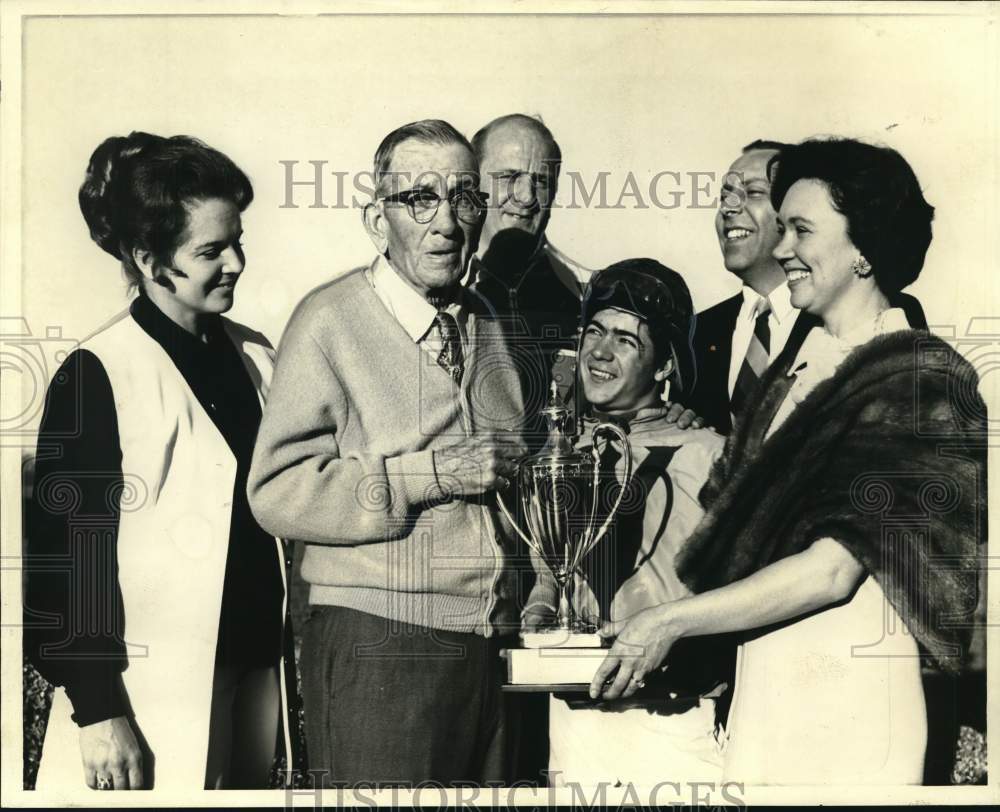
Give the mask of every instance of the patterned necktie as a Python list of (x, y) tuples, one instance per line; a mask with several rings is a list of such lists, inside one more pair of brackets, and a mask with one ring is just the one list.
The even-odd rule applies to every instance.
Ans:
[(435, 317), (435, 322), (441, 337), (442, 347), (436, 361), (452, 378), (457, 383), (461, 381), (464, 371), (464, 361), (459, 331), (456, 319), (450, 314), (444, 311), (438, 311)]
[(757, 314), (754, 329), (747, 352), (739, 371), (735, 384), (731, 401), (731, 412), (735, 416), (742, 412), (750, 395), (769, 365), (770, 341), (770, 332), (768, 318), (772, 307), (766, 297), (759, 301), (756, 310)]

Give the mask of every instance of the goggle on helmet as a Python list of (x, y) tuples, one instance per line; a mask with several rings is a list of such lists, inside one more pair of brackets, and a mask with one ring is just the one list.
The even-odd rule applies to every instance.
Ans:
[(633, 259), (613, 264), (592, 277), (584, 293), (582, 304), (582, 326), (586, 326), (596, 313), (603, 309), (614, 308), (632, 313), (647, 323), (652, 333), (665, 335), (669, 342), (678, 381), (682, 390), (688, 393), (693, 387), (697, 376), (691, 339), (694, 327), (693, 307), (689, 291), (680, 274), (652, 259)]

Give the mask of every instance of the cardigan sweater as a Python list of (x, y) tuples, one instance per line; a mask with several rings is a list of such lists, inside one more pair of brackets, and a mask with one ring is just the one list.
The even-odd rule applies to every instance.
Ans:
[(459, 385), (409, 336), (380, 300), (361, 267), (309, 294), (293, 315), (280, 344), (273, 386), (265, 409), (249, 479), (250, 506), (262, 525), (276, 535), (306, 542), (301, 575), (310, 585), (310, 603), (341, 606), (416, 625), (490, 636), (497, 625), (514, 625), (509, 551), (499, 536), (490, 493), (482, 497), (451, 497), (446, 479), (437, 475), (433, 453), (476, 431), (519, 429), (524, 414), (516, 371), (508, 353), (500, 325), (471, 304), (464, 377)]

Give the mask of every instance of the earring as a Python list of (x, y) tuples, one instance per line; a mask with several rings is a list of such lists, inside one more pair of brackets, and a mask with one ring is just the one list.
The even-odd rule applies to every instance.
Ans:
[(872, 272), (872, 266), (863, 255), (859, 255), (853, 262), (851, 267), (854, 274), (860, 278), (867, 278), (871, 276)]

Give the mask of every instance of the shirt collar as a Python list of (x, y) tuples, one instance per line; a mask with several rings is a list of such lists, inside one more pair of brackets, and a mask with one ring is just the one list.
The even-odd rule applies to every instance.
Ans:
[(405, 282), (384, 256), (380, 254), (373, 266), (371, 276), (372, 285), (389, 307), (390, 311), (414, 342), (420, 342), (432, 327), (438, 310)]
[[(766, 298), (770, 301), (772, 313), (776, 321), (780, 324), (786, 319), (792, 316), (795, 309), (791, 304), (789, 287), (787, 280), (771, 291)], [(750, 319), (755, 318), (757, 303), (763, 298), (755, 290), (748, 286), (742, 287), (743, 303), (741, 314), (743, 318)]]
[(584, 423), (588, 428), (601, 422), (608, 422), (616, 424), (627, 433), (635, 426), (663, 418), (668, 413), (668, 407), (662, 405), (647, 406), (625, 413), (612, 415), (604, 413), (591, 406), (584, 415)]

